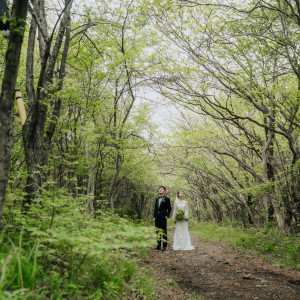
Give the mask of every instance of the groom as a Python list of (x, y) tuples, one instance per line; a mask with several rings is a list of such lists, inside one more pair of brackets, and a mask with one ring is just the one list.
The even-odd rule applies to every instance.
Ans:
[(158, 192), (160, 197), (156, 198), (154, 214), (153, 218), (153, 222), (155, 223), (157, 238), (157, 245), (156, 250), (160, 250), (161, 248), (161, 241), (163, 241), (163, 246), (162, 251), (165, 251), (167, 246), (167, 219), (169, 218), (171, 210), (170, 198), (169, 198), (164, 195), (166, 190), (166, 188), (162, 186), (160, 186)]

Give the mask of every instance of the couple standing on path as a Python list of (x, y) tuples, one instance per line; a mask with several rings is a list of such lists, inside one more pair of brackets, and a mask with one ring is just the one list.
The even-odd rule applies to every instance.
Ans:
[[(177, 194), (174, 204), (173, 213), (173, 219), (175, 223), (175, 231), (173, 243), (173, 250), (194, 250), (194, 248), (191, 244), (188, 228), (187, 218), (188, 216), (188, 203), (183, 200), (183, 193), (180, 189)], [(153, 220), (155, 224), (157, 236), (157, 245), (156, 250), (161, 250), (165, 251), (167, 246), (167, 221), (170, 215), (172, 209), (171, 207), (170, 198), (165, 196), (166, 187), (160, 186), (158, 191), (159, 195), (156, 200), (155, 205)], [(176, 212), (180, 210), (184, 211), (184, 218), (181, 220), (176, 220)], [(163, 247), (161, 249), (161, 243), (163, 243)]]

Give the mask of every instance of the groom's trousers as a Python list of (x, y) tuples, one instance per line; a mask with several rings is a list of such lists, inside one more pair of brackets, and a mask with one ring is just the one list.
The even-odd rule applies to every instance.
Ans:
[(163, 243), (163, 247), (167, 247), (167, 220), (164, 218), (157, 218), (155, 219), (155, 223), (157, 238), (157, 248), (161, 248), (161, 240)]

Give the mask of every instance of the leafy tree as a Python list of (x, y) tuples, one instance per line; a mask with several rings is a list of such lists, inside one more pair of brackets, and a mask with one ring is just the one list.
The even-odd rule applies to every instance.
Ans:
[[(272, 11), (258, 12), (245, 20), (239, 11), (230, 7), (226, 10), (215, 5), (207, 5), (181, 1), (182, 5), (177, 6), (172, 2), (163, 2), (158, 6), (150, 6), (150, 10), (156, 21), (158, 30), (163, 33), (174, 46), (170, 48), (158, 67), (152, 71), (152, 77), (166, 97), (191, 109), (200, 115), (207, 115), (221, 122), (229, 124), (224, 128), (229, 129), (233, 126), (245, 134), (249, 143), (259, 142), (260, 146), (259, 154), (261, 161), (263, 182), (271, 186), (275, 179), (274, 145), (276, 136), (285, 137), (285, 142), (290, 148), (290, 159), (285, 169), (293, 178), (291, 198), (292, 202), (284, 204), (286, 215), (291, 216), (285, 219), (280, 210), (280, 196), (273, 190), (263, 199), (266, 207), (272, 204), (279, 227), (283, 234), (287, 231), (286, 226), (296, 231), (298, 192), (294, 193), (299, 179), (297, 166), (298, 156), (298, 146), (297, 138), (299, 131), (299, 125), (297, 121), (299, 110), (297, 93), (298, 85), (295, 80), (289, 59), (281, 53), (285, 50), (284, 46), (273, 42), (274, 32), (270, 29), (262, 32), (263, 24), (277, 24), (278, 22)], [(258, 137), (252, 130), (253, 125), (258, 130), (264, 129), (264, 136)], [(192, 24), (203, 24), (198, 26), (192, 26), (189, 20), (193, 20)], [(287, 84), (291, 89), (284, 88)]]

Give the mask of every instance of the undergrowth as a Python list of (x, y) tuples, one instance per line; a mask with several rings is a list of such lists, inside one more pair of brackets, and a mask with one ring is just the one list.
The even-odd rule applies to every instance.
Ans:
[(31, 206), (26, 214), (20, 212), (21, 202), (23, 198), (14, 194), (9, 194), (1, 226), (0, 239), (0, 299), (122, 299), (124, 294), (147, 299), (153, 299), (153, 282), (148, 271), (137, 266), (138, 258), (144, 250), (154, 240), (153, 231), (148, 225), (136, 224), (113, 214), (98, 211), (95, 218), (84, 213), (86, 200), (85, 196), (75, 199), (63, 190), (58, 190), (48, 194), (44, 192)]
[(287, 266), (294, 269), (300, 270), (300, 236), (298, 235), (281, 236), (277, 229), (265, 229), (260, 231), (254, 228), (247, 229), (239, 227), (235, 227), (228, 225), (223, 225), (221, 226), (211, 222), (204, 223), (193, 224), (192, 229), (195, 235), (196, 235), (201, 239), (206, 241), (225, 242), (232, 247), (242, 250), (251, 250), (254, 254), (258, 255), (267, 260), (280, 267)]

